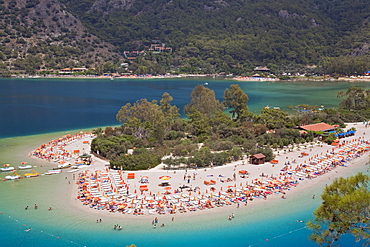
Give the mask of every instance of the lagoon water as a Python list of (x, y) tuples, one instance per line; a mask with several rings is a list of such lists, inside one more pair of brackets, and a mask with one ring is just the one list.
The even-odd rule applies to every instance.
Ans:
[(150, 100), (160, 100), (163, 93), (168, 92), (174, 99), (172, 103), (182, 109), (184, 105), (190, 103), (190, 94), (196, 85), (208, 82), (207, 87), (215, 91), (217, 99), (222, 100), (224, 90), (232, 84), (238, 83), (243, 90), (249, 95), (248, 105), (251, 111), (259, 113), (266, 105), (287, 110), (290, 105), (306, 104), (330, 107), (337, 106), (340, 100), (336, 96), (338, 91), (345, 90), (349, 87), (354, 86), (369, 88), (370, 82), (288, 82), (240, 82), (228, 80), (215, 80), (203, 78), (198, 80), (180, 79), (152, 79), (148, 80), (134, 79), (118, 79), (114, 80), (104, 79), (0, 79), (0, 114), (2, 121), (0, 121), (0, 138), (54, 132), (56, 131), (118, 124), (114, 118), (120, 107), (129, 102), (133, 103), (142, 98)]
[[(87, 213), (68, 207), (64, 202), (70, 198), (70, 187), (63, 174), (55, 176), (44, 176), (16, 181), (0, 181), (0, 228), (1, 246), (123, 246), (134, 244), (139, 247), (152, 246), (317, 246), (308, 240), (309, 231), (304, 224), (296, 221), (298, 219), (306, 221), (312, 217), (312, 212), (320, 203), (319, 199), (312, 200), (312, 194), (319, 195), (325, 185), (325, 181), (317, 183), (308, 190), (302, 191), (291, 199), (280, 200), (257, 207), (235, 209), (236, 218), (232, 221), (227, 221), (227, 215), (221, 214), (200, 216), (178, 219), (173, 222), (166, 221), (166, 227), (153, 229), (151, 223), (140, 220), (136, 222), (110, 219)], [(80, 129), (99, 126), (116, 125), (115, 114), (122, 105), (143, 98), (159, 100), (163, 92), (169, 92), (174, 98), (173, 104), (182, 107), (189, 102), (192, 89), (197, 85), (205, 82), (205, 78), (201, 80), (175, 79), (147, 80), (120, 80), (24, 79), (0, 79), (0, 164), (10, 163), (15, 166), (24, 161), (39, 166), (38, 162), (27, 157), (27, 153), (36, 148), (43, 143)], [(307, 104), (334, 107), (340, 102), (336, 97), (337, 92), (352, 86), (369, 87), (370, 83), (297, 82), (292, 83), (270, 82), (241, 82), (207, 79), (208, 87), (215, 91), (218, 98), (222, 100), (223, 92), (230, 84), (238, 83), (249, 96), (249, 106), (251, 110), (257, 112), (267, 105), (288, 109), (288, 105)], [(352, 238), (348, 237), (341, 241), (341, 246), (355, 246)], [(119, 223), (124, 229), (120, 231), (113, 231), (112, 226)], [(36, 168), (41, 174), (51, 167)], [(98, 217), (102, 217), (102, 223), (95, 223)], [(34, 203), (40, 206), (36, 211), (33, 207)], [(29, 227), (33, 227), (30, 232), (23, 231)], [(1, 179), (6, 175), (0, 173)], [(29, 210), (23, 209), (28, 205)], [(47, 211), (50, 206), (53, 210)]]

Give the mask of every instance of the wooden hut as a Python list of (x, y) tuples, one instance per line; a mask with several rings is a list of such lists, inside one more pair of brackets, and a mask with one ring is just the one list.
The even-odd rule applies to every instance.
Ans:
[(266, 163), (265, 162), (265, 160), (266, 156), (261, 153), (256, 153), (258, 154), (251, 155), (250, 158), (250, 163), (253, 164), (257, 165), (262, 164)]

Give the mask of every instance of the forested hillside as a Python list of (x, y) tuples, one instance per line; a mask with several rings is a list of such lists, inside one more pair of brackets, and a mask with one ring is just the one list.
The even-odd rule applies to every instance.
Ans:
[(93, 65), (110, 61), (117, 62), (122, 58), (118, 53), (113, 52), (115, 47), (91, 34), (85, 27), (78, 18), (74, 16), (61, 4), (57, 1), (41, 0), (0, 0), (0, 11), (0, 61), (6, 62), (0, 65), (0, 75), (5, 73), (5, 65), (16, 71), (23, 71), (31, 74), (40, 69), (54, 69), (58, 68), (86, 66)]
[[(0, 3), (4, 12), (2, 30), (2, 43), (12, 35), (8, 18), (18, 19), (19, 26), (31, 27), (36, 25), (40, 29), (37, 34), (47, 33), (47, 27), (51, 25), (50, 32), (54, 32), (59, 29), (58, 35), (49, 35), (51, 40), (58, 38), (57, 43), (73, 47), (84, 42), (76, 51), (75, 60), (97, 64), (102, 53), (91, 52), (98, 48), (117, 52), (115, 58), (123, 57), (124, 51), (147, 51), (153, 43), (164, 44), (171, 48), (171, 52), (158, 54), (146, 53), (132, 64), (131, 69), (144, 73), (160, 73), (174, 71), (193, 73), (211, 73), (220, 72), (242, 74), (252, 70), (256, 65), (267, 66), (275, 73), (292, 70), (304, 70), (309, 65), (320, 65), (324, 58), (342, 56), (368, 56), (369, 42), (368, 44), (370, 4), (365, 0), (243, 0), (173, 0), (169, 1), (161, 0), (59, 0), (52, 3), (41, 0), (23, 0), (23, 5), (14, 0), (7, 0)], [(19, 38), (25, 32), (19, 29), (15, 36)], [(22, 12), (17, 15), (13, 14), (15, 9)], [(2, 61), (9, 57), (3, 53)], [(103, 61), (107, 61), (107, 57), (101, 56)], [(47, 65), (52, 67), (61, 63)], [(80, 26), (77, 32), (75, 25)], [(89, 35), (94, 38), (86, 39)], [(49, 40), (48, 45), (54, 44)], [(90, 52), (83, 52), (90, 48)]]

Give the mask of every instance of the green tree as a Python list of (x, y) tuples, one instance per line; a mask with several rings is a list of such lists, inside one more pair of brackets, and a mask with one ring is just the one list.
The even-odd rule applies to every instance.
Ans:
[(257, 122), (263, 124), (265, 124), (267, 128), (272, 129), (277, 129), (289, 126), (290, 124), (290, 120), (287, 113), (279, 109), (268, 109), (264, 108), (261, 113), (261, 115), (257, 118)]
[(99, 128), (93, 129), (92, 133), (98, 136), (99, 138), (104, 132), (102, 128), (102, 127), (97, 127)]
[(180, 115), (179, 112), (179, 108), (175, 106), (173, 106), (169, 103), (173, 100), (173, 98), (169, 93), (165, 92), (162, 96), (162, 98), (160, 101), (160, 108), (164, 115), (165, 115), (166, 119), (168, 125), (172, 124), (174, 121), (178, 119)]
[(341, 108), (351, 110), (349, 109), (355, 110), (359, 110), (368, 108), (370, 105), (370, 90), (366, 90), (358, 87), (351, 87), (346, 91), (342, 91), (338, 92), (337, 97), (341, 98), (346, 96), (347, 97), (340, 102), (340, 106)]
[(243, 111), (247, 111), (248, 109), (247, 103), (249, 99), (247, 94), (242, 90), (238, 84), (232, 84), (231, 86), (230, 84), (230, 89), (226, 88), (224, 92), (224, 99), (223, 103), (226, 107), (231, 108), (230, 113), (232, 114), (232, 118), (234, 118), (239, 119)]
[(202, 114), (207, 115), (205, 116), (209, 117), (218, 111), (223, 111), (223, 106), (220, 102), (220, 101), (215, 98), (215, 92), (212, 90), (202, 85), (197, 85), (194, 89), (191, 94), (191, 102), (184, 107), (185, 114), (189, 115), (188, 114), (194, 111), (198, 111)]
[(357, 175), (347, 178), (341, 178), (335, 179), (331, 185), (325, 187), (325, 189), (321, 197), (322, 199), (322, 204), (314, 211), (314, 220), (309, 222), (308, 225), (313, 232), (310, 237), (311, 240), (316, 242), (321, 246), (332, 246), (335, 244), (339, 244), (338, 242), (344, 234), (350, 234), (354, 236), (356, 241), (361, 241), (365, 245), (370, 245), (370, 228), (369, 224), (370, 216), (370, 209), (369, 205), (370, 199), (370, 177), (359, 172)]

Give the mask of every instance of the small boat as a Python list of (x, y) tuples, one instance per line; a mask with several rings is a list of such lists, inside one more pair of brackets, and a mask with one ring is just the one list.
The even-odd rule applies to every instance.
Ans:
[(14, 171), (13, 175), (4, 176), (6, 177), (3, 179), (8, 180), (14, 180), (22, 178), (20, 175), (15, 172)]
[(15, 180), (23, 177), (19, 176), (21, 175), (8, 175), (7, 177), (6, 175), (4, 179), (7, 180)]
[(6, 167), (0, 168), (0, 171), (5, 172), (7, 172), (15, 170), (15, 168), (10, 166), (8, 167)]
[(25, 169), (31, 169), (32, 167), (32, 165), (20, 165), (22, 166), (18, 166), (18, 169), (24, 170)]
[(205, 82), (204, 84), (205, 86), (208, 85), (208, 82)]
[(26, 173), (25, 172), (24, 177), (35, 177), (39, 176), (40, 173), (39, 173), (34, 170), (33, 169), (31, 173)]
[(68, 171), (69, 173), (78, 172), (80, 170), (76, 169), (73, 169)]
[(63, 171), (60, 169), (56, 170), (49, 170), (49, 171), (44, 174), (46, 175), (51, 175), (60, 173)]
[(63, 164), (59, 164), (56, 168), (52, 168), (55, 170), (67, 168), (72, 166), (71, 163), (65, 163)]

